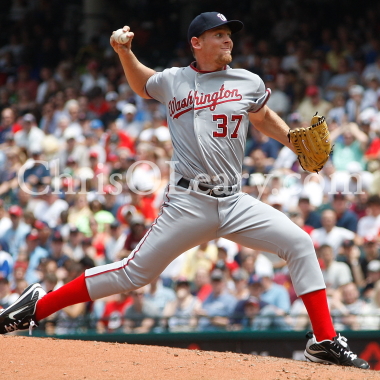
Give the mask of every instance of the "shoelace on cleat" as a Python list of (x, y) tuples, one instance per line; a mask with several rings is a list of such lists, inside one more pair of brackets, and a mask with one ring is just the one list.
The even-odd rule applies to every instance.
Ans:
[[(19, 320), (16, 323), (16, 320), (13, 324), (11, 323), (7, 326), (5, 326), (5, 329), (8, 333), (11, 332), (18, 330), (18, 328), (19, 324), (23, 321)], [(29, 322), (29, 335), (32, 335), (32, 331), (34, 327), (38, 327), (38, 325), (32, 318)]]
[(339, 336), (333, 340), (332, 344), (340, 350), (341, 352), (352, 360), (356, 359), (357, 357), (358, 356), (351, 351), (350, 352), (347, 342), (347, 338), (344, 337), (339, 334)]
[(30, 320), (29, 329), (29, 334), (31, 337), (32, 333), (33, 328), (38, 326), (33, 319)]
[(12, 323), (7, 326), (5, 326), (5, 328), (8, 333), (11, 332), (16, 331), (18, 329), (18, 325), (21, 321), (22, 320), (18, 320), (18, 322), (14, 322), (12, 325)]

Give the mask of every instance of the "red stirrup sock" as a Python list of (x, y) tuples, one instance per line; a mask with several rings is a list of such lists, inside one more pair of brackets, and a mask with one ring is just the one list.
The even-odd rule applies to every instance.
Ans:
[(324, 289), (315, 291), (300, 296), (303, 301), (308, 313), (312, 326), (314, 334), (318, 342), (326, 339), (331, 340), (337, 335), (333, 325), (332, 319), (329, 310), (327, 300), (326, 290)]
[(68, 306), (80, 303), (91, 301), (87, 288), (85, 280), (85, 276), (83, 272), (83, 274), (56, 290), (47, 294), (37, 302), (36, 309), (36, 320), (39, 321), (60, 310)]

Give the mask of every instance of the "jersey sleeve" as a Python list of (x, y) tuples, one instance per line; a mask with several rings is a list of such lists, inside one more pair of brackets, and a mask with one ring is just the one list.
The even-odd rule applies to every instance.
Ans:
[(147, 82), (145, 86), (145, 90), (148, 96), (164, 104), (166, 103), (167, 95), (169, 93), (170, 79), (172, 77), (172, 73), (173, 69), (167, 69), (157, 73), (150, 77)]
[(271, 94), (271, 90), (268, 88), (266, 88), (264, 83), (261, 78), (256, 75), (255, 76), (253, 84), (254, 89), (256, 86), (256, 91), (253, 91), (252, 98), (249, 107), (247, 111), (251, 113), (255, 113), (257, 112), (262, 108), (263, 108), (269, 99)]

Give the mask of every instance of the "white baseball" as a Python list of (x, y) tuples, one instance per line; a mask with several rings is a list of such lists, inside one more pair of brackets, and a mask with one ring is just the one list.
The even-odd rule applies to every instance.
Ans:
[(113, 33), (113, 38), (117, 43), (122, 44), (126, 44), (129, 40), (129, 36), (128, 38), (127, 32), (124, 32), (123, 29), (119, 29)]

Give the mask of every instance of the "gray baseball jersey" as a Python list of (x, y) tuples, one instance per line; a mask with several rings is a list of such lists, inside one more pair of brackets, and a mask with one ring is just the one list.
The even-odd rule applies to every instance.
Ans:
[[(176, 163), (175, 170), (186, 178), (198, 178), (204, 174), (208, 175), (210, 179), (201, 182), (231, 185), (240, 181), (243, 160), (248, 126), (249, 125), (248, 112), (258, 112), (269, 98), (270, 90), (266, 88), (260, 77), (246, 70), (240, 69), (232, 69), (227, 66), (226, 70), (206, 73), (198, 71), (194, 65), (183, 68), (171, 68), (152, 76), (146, 84), (146, 93), (167, 106), (168, 122), (173, 144), (174, 153), (172, 159)], [(217, 176), (225, 176), (225, 181), (221, 178)]]
[[(129, 257), (118, 262), (86, 270), (86, 283), (91, 298), (95, 299), (135, 289), (147, 284), (164, 270), (166, 266), (180, 254), (197, 245), (220, 237), (224, 237), (244, 246), (274, 253), (286, 260), (296, 292), (300, 295), (326, 288), (310, 236), (297, 226), (283, 213), (242, 192), (221, 198), (199, 192), (194, 184), (205, 183), (229, 186), (239, 184), (250, 112), (256, 112), (265, 105), (270, 93), (258, 76), (245, 70), (228, 68), (215, 72), (199, 72), (192, 66), (184, 68), (173, 68), (151, 76), (146, 85), (147, 93), (167, 106), (169, 127), (173, 142), (175, 167), (174, 183), (169, 184), (160, 213), (144, 237)], [(190, 180), (190, 189), (178, 186), (182, 178)]]

